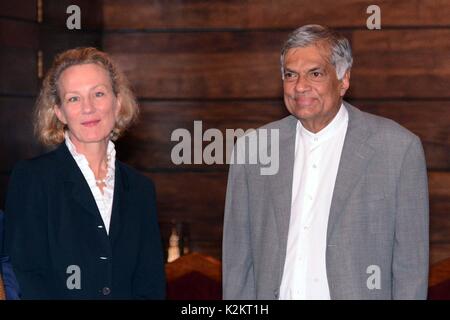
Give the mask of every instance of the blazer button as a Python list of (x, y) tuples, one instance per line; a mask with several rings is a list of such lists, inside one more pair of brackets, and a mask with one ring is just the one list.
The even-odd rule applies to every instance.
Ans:
[(108, 287), (104, 287), (102, 290), (102, 294), (106, 296), (110, 294), (111, 293), (111, 289)]

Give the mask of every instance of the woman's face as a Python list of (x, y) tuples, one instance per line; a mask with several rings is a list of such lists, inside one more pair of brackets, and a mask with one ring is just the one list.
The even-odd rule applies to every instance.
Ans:
[(107, 142), (114, 127), (120, 110), (120, 98), (116, 97), (112, 89), (112, 85), (108, 72), (102, 67), (96, 64), (83, 64), (69, 67), (61, 73), (58, 83), (61, 105), (54, 107), (55, 114), (61, 122), (67, 125), (72, 142), (76, 145), (103, 142)]

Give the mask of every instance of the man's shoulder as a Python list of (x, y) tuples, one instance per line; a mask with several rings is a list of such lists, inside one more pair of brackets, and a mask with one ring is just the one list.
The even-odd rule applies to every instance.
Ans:
[(347, 109), (353, 116), (352, 118), (362, 122), (361, 125), (364, 125), (370, 133), (373, 138), (382, 138), (386, 140), (394, 142), (395, 141), (411, 142), (413, 140), (418, 138), (415, 134), (408, 129), (391, 119), (381, 116), (364, 111), (358, 108), (348, 104), (346, 104)]
[(256, 129), (259, 130), (263, 129), (267, 130), (276, 129), (282, 130), (286, 129), (290, 129), (294, 126), (295, 126), (298, 120), (293, 115), (289, 115), (283, 118), (266, 124)]

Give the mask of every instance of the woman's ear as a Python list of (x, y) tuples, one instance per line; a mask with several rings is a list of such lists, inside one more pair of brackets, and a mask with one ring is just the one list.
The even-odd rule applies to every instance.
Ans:
[(54, 105), (53, 109), (56, 116), (63, 124), (67, 125), (67, 121), (64, 114), (61, 109), (58, 105)]
[(120, 94), (118, 94), (116, 100), (116, 104), (115, 113), (116, 119), (119, 115), (122, 107), (122, 98)]

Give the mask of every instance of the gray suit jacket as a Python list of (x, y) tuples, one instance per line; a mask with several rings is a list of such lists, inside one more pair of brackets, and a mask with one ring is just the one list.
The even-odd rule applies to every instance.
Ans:
[[(338, 170), (329, 216), (327, 235), (326, 264), (331, 299), (425, 299), (427, 295), (429, 241), (428, 236), (428, 223), (429, 217), (427, 175), (423, 149), (419, 138), (393, 121), (363, 112), (344, 102), (349, 114), (349, 122)], [(291, 115), (281, 120), (265, 125), (264, 129), (279, 129), (279, 141), (280, 167), (276, 175), (260, 175), (261, 164), (234, 164), (230, 166), (225, 207), (223, 246), (223, 299), (278, 299), (285, 259), (290, 216), (296, 127), (297, 119)], [(378, 277), (380, 286), (373, 287), (373, 276)]]

